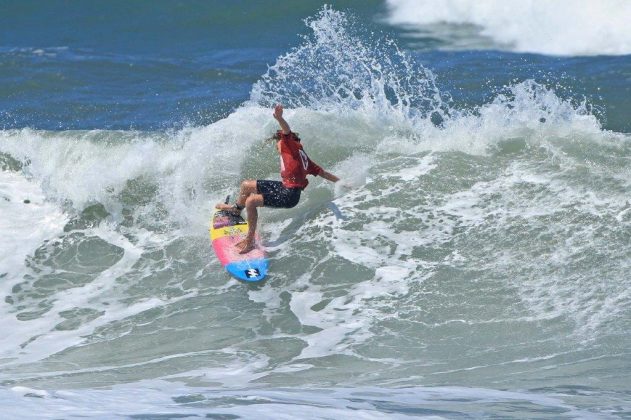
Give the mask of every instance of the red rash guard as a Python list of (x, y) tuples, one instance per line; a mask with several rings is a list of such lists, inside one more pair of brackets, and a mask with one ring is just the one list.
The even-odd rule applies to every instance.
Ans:
[(280, 139), (279, 143), (281, 167), (281, 176), (283, 185), (288, 188), (299, 188), (304, 189), (308, 184), (306, 177), (307, 174), (318, 176), (324, 170), (309, 159), (303, 149), (299, 138), (292, 133), (286, 134), (280, 132)]

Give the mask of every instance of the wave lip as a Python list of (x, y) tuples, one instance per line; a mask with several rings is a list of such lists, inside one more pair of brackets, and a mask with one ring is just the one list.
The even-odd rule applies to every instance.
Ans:
[[(628, 23), (631, 19), (631, 3), (623, 0), (603, 0), (596, 2), (585, 0), (560, 0), (552, 2), (541, 0), (533, 0), (518, 2), (506, 2), (499, 0), (490, 0), (482, 2), (471, 2), (467, 0), (446, 0), (436, 7), (436, 2), (431, 0), (387, 0), (388, 11), (387, 22), (394, 25), (404, 25), (419, 31), (419, 35), (441, 38), (449, 48), (457, 48), (460, 43), (451, 36), (444, 38), (445, 26), (451, 26), (451, 33), (461, 32), (459, 36), (480, 37), (475, 46), (468, 42), (467, 47), (488, 48), (488, 40), (492, 41), (492, 47), (516, 52), (566, 56), (599, 55), (625, 55), (631, 53), (631, 33), (628, 29)], [(474, 25), (470, 30), (462, 31), (462, 29)]]

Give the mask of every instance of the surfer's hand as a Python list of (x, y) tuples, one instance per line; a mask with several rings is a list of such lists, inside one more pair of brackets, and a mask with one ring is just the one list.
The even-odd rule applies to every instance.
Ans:
[(280, 104), (276, 104), (274, 108), (274, 112), (273, 115), (276, 120), (282, 119), (283, 111), (283, 106)]
[(276, 104), (274, 108), (273, 116), (278, 122), (280, 126), (283, 133), (286, 134), (290, 134), (291, 130), (288, 123), (287, 123), (283, 117), (283, 106), (280, 104)]

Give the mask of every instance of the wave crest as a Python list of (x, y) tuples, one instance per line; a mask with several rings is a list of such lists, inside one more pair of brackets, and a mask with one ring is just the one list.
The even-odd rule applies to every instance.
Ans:
[(378, 38), (359, 27), (350, 16), (326, 6), (313, 18), (304, 21), (312, 31), (311, 36), (304, 36), (304, 41), (300, 46), (281, 56), (277, 60), (253, 87), (250, 100), (262, 106), (268, 107), (280, 102), (294, 108), (304, 107), (314, 110), (335, 111), (345, 113), (351, 110), (360, 110), (372, 114), (376, 113), (408, 119), (427, 116), (435, 113), (444, 114), (446, 101), (436, 85), (434, 74), (416, 62), (391, 40), (385, 37)]

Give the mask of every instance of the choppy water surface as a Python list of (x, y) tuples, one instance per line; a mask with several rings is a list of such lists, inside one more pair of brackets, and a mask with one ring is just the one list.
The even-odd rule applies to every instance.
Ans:
[[(630, 416), (631, 233), (629, 108), (627, 96), (631, 66), (622, 38), (614, 51), (591, 44), (596, 53), (617, 55), (572, 57), (582, 52), (569, 49), (558, 56), (521, 54), (550, 52), (487, 40), (471, 48), (439, 37), (435, 21), (399, 21), (407, 2), (383, 3), (344, 3), (349, 12), (330, 7), (294, 10), (293, 46), (281, 37), (251, 41), (246, 32), (226, 50), (204, 50), (204, 42), (177, 51), (165, 38), (164, 51), (149, 42), (141, 53), (131, 44), (119, 57), (82, 43), (22, 45), (15, 33), (10, 45), (0, 45), (0, 81), (9, 94), (0, 137), (0, 271), (2, 336), (0, 340), (0, 398), (10, 417), (98, 417), (325, 418), (492, 417), (605, 418)], [(354, 185), (347, 189), (314, 179), (296, 209), (261, 211), (260, 231), (271, 258), (271, 275), (262, 285), (246, 285), (228, 277), (212, 253), (207, 233), (212, 204), (235, 192), (241, 178), (278, 178), (278, 163), (274, 148), (262, 142), (276, 129), (269, 106), (279, 101), (287, 105), (286, 119), (302, 136), (312, 159)], [(493, 27), (505, 15), (463, 14), (454, 1), (453, 22)], [(13, 69), (26, 63), (33, 90)], [(435, 37), (419, 45), (410, 25)], [(185, 24), (190, 17), (160, 5)], [(230, 17), (235, 27), (252, 9)], [(202, 16), (218, 5), (198, 5)], [(549, 17), (558, 12), (548, 7), (538, 11)], [(100, 75), (80, 66), (100, 66)], [(57, 73), (50, 87), (42, 80)], [(152, 95), (137, 83), (144, 79)]]

